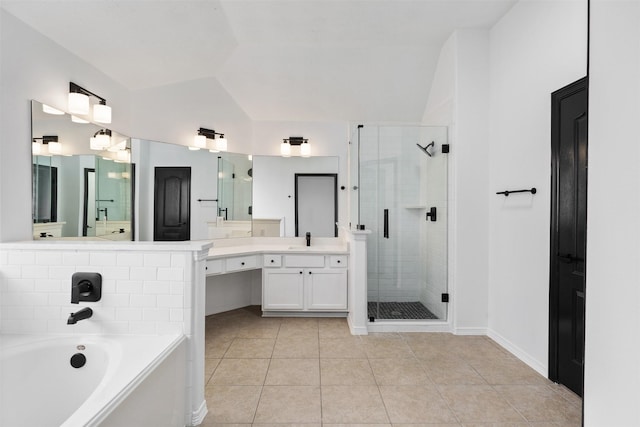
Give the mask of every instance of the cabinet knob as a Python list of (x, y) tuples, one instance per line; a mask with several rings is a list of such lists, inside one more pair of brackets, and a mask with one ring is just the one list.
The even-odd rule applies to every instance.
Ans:
[(337, 260), (338, 265), (340, 262), (341, 264), (341, 260)]
[(299, 274), (303, 274), (302, 270), (301, 272), (300, 270)]
[(310, 276), (312, 273), (310, 270), (309, 272)]
[(245, 262), (241, 262), (241, 265), (244, 266), (245, 264)]
[(208, 267), (205, 266), (205, 270), (208, 270)]
[(274, 260), (272, 259), (269, 261), (272, 263), (274, 263)]

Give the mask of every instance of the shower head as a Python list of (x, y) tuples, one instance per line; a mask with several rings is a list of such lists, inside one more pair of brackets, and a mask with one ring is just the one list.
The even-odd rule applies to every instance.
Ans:
[(430, 147), (434, 147), (435, 146), (435, 142), (433, 141), (427, 145), (424, 147), (423, 148), (420, 144), (416, 144), (422, 151), (430, 157), (434, 156), (433, 155), (429, 150)]

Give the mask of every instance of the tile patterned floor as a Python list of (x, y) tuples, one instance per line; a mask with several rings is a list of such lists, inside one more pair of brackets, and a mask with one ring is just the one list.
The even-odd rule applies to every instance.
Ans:
[(206, 317), (206, 396), (209, 412), (202, 427), (241, 425), (258, 427), (299, 426), (305, 427), (374, 425), (378, 427), (525, 427), (576, 427), (581, 425), (581, 399), (565, 388), (553, 384), (486, 337), (420, 333), (383, 333), (366, 336), (351, 336), (345, 319), (327, 318), (261, 318), (259, 308), (250, 307)]

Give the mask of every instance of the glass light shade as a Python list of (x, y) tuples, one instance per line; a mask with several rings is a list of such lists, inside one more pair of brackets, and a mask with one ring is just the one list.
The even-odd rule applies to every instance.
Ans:
[(283, 142), (280, 147), (281, 155), (284, 157), (290, 157), (291, 155), (291, 147), (289, 143), (287, 142)]
[(61, 115), (65, 114), (63, 111), (56, 109), (48, 105), (44, 104), (42, 104), (42, 111), (45, 113), (55, 115)]
[(308, 142), (303, 142), (300, 147), (300, 152), (302, 157), (310, 157), (311, 153), (310, 143)]
[(62, 153), (62, 143), (58, 142), (50, 142), (46, 145), (48, 145), (48, 149), (50, 154), (55, 155), (61, 155)]
[(194, 147), (201, 148), (206, 148), (206, 137), (203, 135), (195, 135), (194, 140)]
[(227, 139), (225, 138), (220, 138), (215, 140), (215, 146), (216, 150), (221, 151), (227, 151)]
[(121, 151), (116, 152), (116, 161), (119, 162), (130, 162), (130, 155), (129, 151), (125, 150), (121, 150)]
[(89, 123), (89, 121), (78, 117), (74, 115), (72, 115), (71, 118), (72, 122), (76, 123), (85, 124)]
[(95, 150), (103, 150), (107, 149), (110, 145), (111, 139), (108, 134), (99, 134), (94, 137), (90, 138), (90, 149)]
[(89, 112), (89, 97), (81, 93), (68, 93), (68, 108), (70, 113), (74, 114), (87, 115)]
[(39, 142), (32, 142), (32, 154), (34, 155), (38, 155), (42, 154), (42, 146), (43, 144)]
[(98, 123), (110, 124), (112, 119), (111, 109), (108, 105), (96, 104), (93, 107), (93, 120)]

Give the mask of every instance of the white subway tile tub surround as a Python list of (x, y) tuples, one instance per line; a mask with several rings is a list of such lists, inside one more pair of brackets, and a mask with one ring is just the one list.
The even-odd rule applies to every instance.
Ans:
[[(206, 251), (209, 244), (186, 242), (182, 244), (134, 243), (98, 244), (58, 242), (25, 242), (0, 245), (0, 332), (5, 333), (54, 333), (159, 334), (190, 334), (191, 286), (194, 252)], [(102, 276), (102, 298), (100, 302), (71, 304), (71, 277), (74, 272), (99, 272)], [(84, 307), (91, 307), (94, 312), (92, 318), (81, 321), (74, 325), (67, 325), (68, 314)]]

